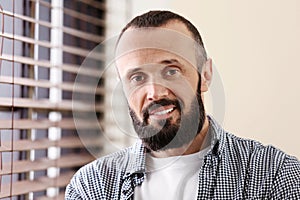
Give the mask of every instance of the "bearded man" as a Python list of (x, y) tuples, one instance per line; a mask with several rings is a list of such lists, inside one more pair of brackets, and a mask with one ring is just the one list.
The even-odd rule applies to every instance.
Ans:
[(133, 19), (121, 32), (116, 49), (116, 66), (128, 104), (130, 114), (136, 132), (140, 139), (134, 146), (128, 148), (99, 159), (83, 167), (75, 174), (66, 190), (66, 199), (141, 199), (145, 200), (162, 199), (182, 200), (201, 199), (300, 199), (300, 165), (298, 160), (271, 146), (264, 146), (259, 142), (239, 138), (223, 130), (217, 122), (210, 116), (206, 115), (203, 103), (204, 99), (203, 94), (208, 91), (212, 76), (212, 61), (207, 57), (203, 42), (199, 33), (193, 24), (183, 17), (170, 11), (151, 11)]

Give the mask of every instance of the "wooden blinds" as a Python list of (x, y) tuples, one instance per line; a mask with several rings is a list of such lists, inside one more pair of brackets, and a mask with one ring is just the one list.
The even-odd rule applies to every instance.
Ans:
[[(98, 77), (103, 65), (103, 52), (96, 52), (89, 55), (89, 52), (104, 39), (104, 30), (105, 2), (100, 0), (0, 0), (0, 199), (63, 199), (65, 187), (76, 170), (81, 166), (96, 159), (88, 152), (87, 147), (101, 151), (101, 143), (99, 125), (102, 121), (104, 108), (103, 97), (103, 79)], [(83, 141), (78, 135), (78, 130), (86, 134), (88, 139)], [(91, 79), (97, 80), (98, 84), (94, 87), (88, 84)], [(83, 62), (89, 56), (89, 62), (85, 62), (84, 70), (80, 70)], [(89, 120), (88, 116), (95, 115), (97, 120)], [(73, 112), (77, 112), (77, 118), (74, 123)], [(82, 98), (73, 99), (74, 94)], [(93, 99), (94, 104), (91, 105), (89, 99)], [(80, 75), (81, 79), (76, 79)]]

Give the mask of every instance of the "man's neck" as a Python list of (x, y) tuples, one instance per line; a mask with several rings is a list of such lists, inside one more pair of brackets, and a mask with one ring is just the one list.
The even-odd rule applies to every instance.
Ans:
[(200, 132), (195, 138), (194, 140), (187, 144), (182, 146), (182, 147), (164, 150), (165, 151), (152, 151), (151, 154), (153, 157), (162, 158), (174, 156), (188, 155), (191, 154), (198, 152), (204, 148), (207, 147), (206, 141), (206, 137), (209, 129), (209, 122), (207, 117), (206, 117), (202, 128)]

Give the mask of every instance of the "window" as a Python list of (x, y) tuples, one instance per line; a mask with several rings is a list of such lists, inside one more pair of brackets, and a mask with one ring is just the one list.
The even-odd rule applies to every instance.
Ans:
[[(95, 159), (86, 148), (91, 149), (96, 152), (101, 152), (102, 144), (100, 126), (104, 118), (104, 79), (98, 76), (103, 67), (103, 52), (99, 51), (89, 58), (88, 62), (84, 62), (90, 51), (104, 39), (105, 27), (104, 21), (106, 9), (104, 0), (64, 0), (0, 0), (0, 155), (0, 199), (63, 199), (65, 187), (76, 170), (81, 166)], [(82, 130), (89, 139), (83, 140), (78, 137), (77, 130)], [(97, 81), (96, 88), (90, 85), (88, 79)], [(77, 114), (76, 125), (73, 119), (74, 110)], [(88, 120), (91, 115), (96, 116), (96, 120)], [(74, 94), (78, 97), (75, 102), (71, 100)], [(84, 70), (80, 70), (82, 63), (85, 63)], [(96, 105), (89, 105), (92, 98)], [(76, 80), (76, 87), (73, 86)]]

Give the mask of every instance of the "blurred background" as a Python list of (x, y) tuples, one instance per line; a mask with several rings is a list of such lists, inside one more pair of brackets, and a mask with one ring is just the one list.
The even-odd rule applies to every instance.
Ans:
[(63, 199), (65, 187), (76, 170), (92, 160), (130, 145), (136, 140), (127, 111), (127, 106), (121, 90), (121, 86), (116, 74), (112, 58), (113, 46), (119, 33), (125, 24), (136, 15), (155, 9), (162, 9), (174, 11), (189, 19), (200, 31), (208, 53), (214, 64), (214, 76), (210, 91), (205, 96), (205, 102), (208, 112), (227, 130), (241, 137), (257, 140), (266, 145), (271, 144), (292, 155), (300, 158), (300, 148), (297, 127), (299, 121), (300, 103), (300, 61), (298, 57), (300, 50), (299, 28), (300, 14), (300, 2), (296, 0), (281, 1), (277, 0), (254, 1), (244, 1), (232, 0), (217, 2), (205, 0), (162, 0), (158, 1), (134, 0), (0, 0), (0, 199)]

